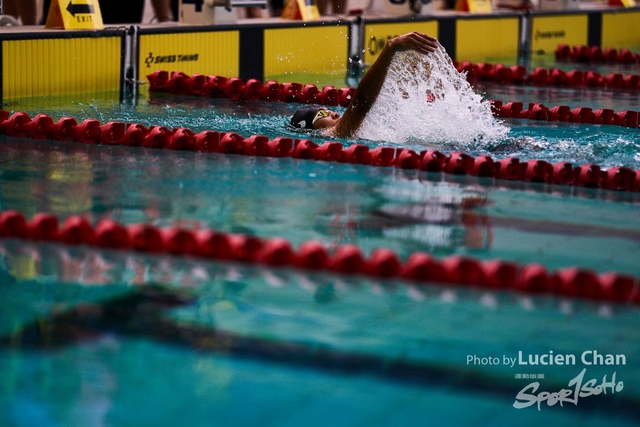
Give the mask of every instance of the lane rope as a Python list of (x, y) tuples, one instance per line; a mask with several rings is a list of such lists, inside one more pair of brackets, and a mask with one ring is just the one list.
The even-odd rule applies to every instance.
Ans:
[[(325, 105), (347, 107), (355, 94), (356, 88), (336, 88), (332, 86), (324, 86), (321, 91), (314, 85), (291, 82), (279, 84), (275, 81), (269, 80), (263, 85), (259, 80), (251, 79), (245, 83), (238, 77), (208, 76), (197, 74), (190, 75), (180, 72), (168, 72), (161, 69), (147, 76), (150, 92), (169, 93), (177, 95), (203, 96), (236, 100), (254, 100)], [(493, 115), (497, 117), (592, 124), (612, 125), (635, 128), (640, 127), (639, 112), (632, 110), (615, 111), (607, 108), (594, 109), (582, 106), (572, 109), (568, 106), (560, 105), (548, 107), (540, 103), (529, 103), (526, 109), (522, 102), (517, 101), (505, 102), (498, 100), (491, 100)], [(639, 87), (640, 85), (640, 76), (636, 76)], [(489, 63), (484, 65), (492, 67)]]
[(634, 277), (613, 272), (600, 274), (585, 268), (569, 267), (550, 272), (540, 264), (519, 264), (505, 260), (483, 260), (457, 255), (437, 259), (424, 252), (413, 252), (404, 263), (392, 249), (376, 247), (367, 258), (356, 244), (344, 244), (330, 251), (321, 243), (314, 241), (305, 241), (296, 249), (284, 238), (276, 237), (265, 239), (249, 235), (225, 233), (211, 229), (193, 230), (177, 227), (160, 228), (149, 224), (122, 225), (112, 219), (102, 219), (94, 227), (81, 215), (68, 216), (61, 225), (57, 217), (49, 213), (37, 213), (29, 221), (18, 210), (0, 211), (0, 238), (30, 240), (40, 242), (54, 242), (67, 245), (85, 245), (114, 250), (127, 250), (147, 253), (197, 257), (226, 262), (239, 262), (260, 264), (272, 267), (286, 267), (312, 271), (324, 271), (340, 274), (402, 279), (418, 283), (438, 283), (491, 290), (515, 291), (527, 294), (543, 294), (608, 302), (640, 304), (640, 281)]
[(463, 61), (458, 63), (454, 61), (454, 65), (459, 72), (467, 72), (467, 81), (473, 84), (478, 81), (496, 82), (501, 84), (520, 85), (547, 86), (581, 88), (590, 90), (597, 89), (611, 90), (616, 89), (635, 92), (640, 91), (640, 75), (636, 74), (625, 75), (617, 72), (613, 72), (603, 75), (594, 71), (571, 70), (565, 71), (559, 68), (553, 68), (535, 67), (529, 74), (526, 67), (520, 65), (506, 66), (502, 64), (478, 63)]
[[(379, 146), (373, 149), (361, 144), (354, 144), (344, 148), (341, 143), (328, 141), (320, 145), (309, 139), (294, 139), (287, 137), (270, 138), (263, 135), (242, 136), (233, 132), (222, 132), (207, 130), (197, 133), (185, 128), (169, 128), (153, 125), (148, 128), (141, 124), (110, 121), (104, 124), (94, 119), (86, 119), (79, 124), (73, 117), (65, 116), (56, 122), (47, 114), (38, 114), (32, 120), (26, 112), (11, 113), (0, 109), (0, 133), (10, 137), (72, 141), (88, 144), (100, 144), (136, 146), (151, 148), (269, 157), (290, 157), (298, 159), (337, 162), (459, 175), (468, 175), (491, 179), (527, 182), (632, 192), (640, 192), (640, 172), (624, 167), (614, 167), (603, 170), (598, 164), (586, 164), (575, 166), (569, 162), (560, 162), (553, 164), (543, 160), (520, 161), (517, 157), (509, 157), (498, 160), (486, 155), (472, 156), (458, 151), (447, 155), (437, 150), (425, 150), (418, 153), (411, 149)], [(499, 106), (505, 111), (519, 111), (515, 104)], [(546, 114), (543, 109), (538, 109), (534, 114)]]
[(577, 45), (571, 46), (561, 43), (557, 47), (554, 53), (556, 60), (562, 62), (569, 61), (581, 63), (593, 63), (591, 62), (601, 63), (605, 62), (608, 63), (633, 64), (640, 63), (640, 52), (635, 53), (625, 47), (618, 50), (614, 48), (605, 48), (604, 50), (599, 46), (593, 46)]

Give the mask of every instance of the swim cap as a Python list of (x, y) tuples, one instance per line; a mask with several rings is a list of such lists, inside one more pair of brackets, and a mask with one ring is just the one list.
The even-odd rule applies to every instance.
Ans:
[(322, 109), (322, 107), (304, 107), (297, 110), (291, 118), (290, 123), (294, 128), (300, 128), (313, 129), (313, 122), (316, 115), (318, 111)]

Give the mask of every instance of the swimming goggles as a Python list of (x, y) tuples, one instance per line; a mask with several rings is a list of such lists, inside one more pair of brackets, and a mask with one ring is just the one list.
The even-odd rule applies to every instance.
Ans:
[(316, 122), (318, 120), (324, 118), (329, 117), (330, 113), (331, 113), (329, 110), (325, 109), (320, 109), (316, 114), (313, 120), (312, 119), (312, 124)]

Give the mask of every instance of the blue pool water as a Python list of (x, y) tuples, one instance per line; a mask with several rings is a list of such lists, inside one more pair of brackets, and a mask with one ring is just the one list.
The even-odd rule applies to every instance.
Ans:
[[(109, 425), (305, 425), (634, 426), (638, 424), (638, 309), (633, 306), (432, 285), (422, 286), (397, 280), (379, 280), (104, 250), (6, 240), (0, 241), (0, 417), (0, 426)], [(367, 254), (377, 247), (390, 247), (404, 259), (414, 251), (426, 251), (440, 257), (455, 254), (541, 264), (551, 270), (571, 266), (640, 276), (640, 231), (637, 194), (631, 193), (501, 181), (335, 163), (217, 155), (0, 137), (0, 210), (16, 209), (28, 216), (44, 210), (62, 218), (79, 213), (93, 221), (109, 217), (123, 223), (146, 222), (286, 238), (296, 246), (312, 238), (330, 246), (354, 242)], [(153, 95), (125, 105), (105, 94), (85, 96), (10, 101), (3, 109), (72, 117), (224, 131), (297, 137), (283, 126), (296, 105)], [(639, 129), (508, 120), (509, 134), (503, 141), (473, 141), (464, 146), (434, 145), (439, 150), (546, 160), (640, 168)], [(535, 380), (543, 391), (560, 391), (586, 367), (586, 380), (624, 382), (621, 391), (580, 398), (579, 403), (514, 409), (515, 395)], [(545, 92), (553, 104), (639, 110), (638, 98), (621, 94), (522, 87), (511, 99), (536, 99)], [(505, 358), (550, 353), (577, 356), (575, 365), (554, 366), (504, 365)], [(580, 356), (594, 350), (601, 354), (624, 355), (625, 365), (585, 365)], [(507, 89), (482, 87), (486, 97), (507, 100)], [(469, 356), (498, 358), (498, 365), (469, 364)], [(381, 143), (350, 138), (339, 142), (375, 146)], [(420, 151), (426, 146), (413, 142), (405, 145)]]
[[(25, 111), (33, 114), (46, 113), (57, 119), (66, 113), (79, 121), (88, 118), (98, 119), (103, 123), (110, 121), (137, 122), (146, 125), (162, 125), (169, 128), (184, 127), (197, 131), (210, 129), (238, 133), (244, 136), (256, 134), (322, 140), (321, 135), (291, 132), (286, 126), (290, 117), (300, 105), (274, 102), (235, 102), (231, 100), (161, 94), (153, 94), (148, 98), (141, 97), (137, 103), (119, 104), (116, 93), (106, 94), (68, 97), (15, 100), (8, 103), (4, 108), (11, 111)], [(439, 141), (404, 142), (400, 145), (419, 151), (435, 148), (443, 152), (462, 151), (473, 155), (488, 154), (497, 159), (512, 156), (525, 160), (540, 159), (552, 162), (567, 161), (578, 164), (595, 163), (602, 167), (625, 166), (633, 169), (640, 168), (640, 146), (637, 129), (603, 125), (592, 125), (512, 119), (501, 119), (510, 129), (506, 137), (496, 141), (469, 141), (464, 144)], [(610, 108), (617, 112), (625, 110), (640, 111), (640, 94), (621, 90), (570, 89), (566, 88), (502, 85), (484, 82), (476, 84), (476, 89), (485, 99), (516, 100), (524, 102), (525, 106), (530, 102), (540, 102), (548, 106), (567, 105), (571, 107)], [(379, 145), (398, 146), (390, 142), (332, 138), (346, 146), (358, 143), (374, 147)], [(334, 108), (340, 112), (345, 110), (339, 106)]]

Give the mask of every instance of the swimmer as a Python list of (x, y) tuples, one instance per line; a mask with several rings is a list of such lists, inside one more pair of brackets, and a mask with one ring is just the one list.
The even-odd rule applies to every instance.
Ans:
[(345, 137), (352, 137), (360, 126), (377, 97), (385, 80), (389, 66), (396, 52), (413, 51), (424, 54), (428, 54), (435, 51), (440, 46), (436, 38), (422, 33), (412, 32), (389, 40), (377, 59), (365, 74), (362, 79), (351, 102), (342, 117), (337, 113), (321, 107), (307, 107), (299, 109), (292, 117), (290, 123), (295, 128), (319, 130), (326, 136)]

